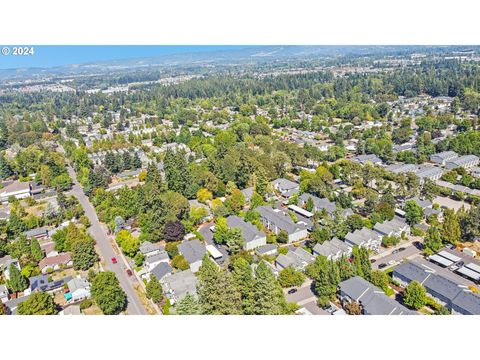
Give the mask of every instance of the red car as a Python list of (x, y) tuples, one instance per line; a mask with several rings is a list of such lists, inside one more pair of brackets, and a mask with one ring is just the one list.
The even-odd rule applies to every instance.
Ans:
[(113, 264), (116, 264), (117, 263), (117, 259), (114, 257), (112, 257), (111, 260)]
[(129, 269), (127, 269), (126, 272), (128, 276), (132, 276), (133, 274), (131, 270)]

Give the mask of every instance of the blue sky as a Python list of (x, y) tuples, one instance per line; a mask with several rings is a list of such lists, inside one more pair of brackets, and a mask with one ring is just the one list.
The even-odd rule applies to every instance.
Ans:
[[(13, 56), (11, 53), (7, 56), (0, 54), (0, 69), (6, 69), (32, 67), (50, 67), (71, 64), (78, 64), (97, 61), (108, 60), (159, 56), (180, 53), (214, 51), (252, 47), (245, 45), (231, 46), (227, 45), (183, 46), (148, 46), (132, 45), (106, 46), (76, 45), (70, 46), (60, 45), (56, 46), (48, 45), (42, 46), (34, 46), (34, 56)], [(9, 45), (10, 49), (15, 46)], [(0, 48), (5, 47), (0, 44)]]

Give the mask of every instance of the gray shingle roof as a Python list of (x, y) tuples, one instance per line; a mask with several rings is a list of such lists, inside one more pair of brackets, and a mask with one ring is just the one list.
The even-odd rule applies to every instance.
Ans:
[(206, 248), (204, 244), (197, 239), (189, 241), (185, 241), (178, 245), (179, 254), (183, 255), (186, 260), (191, 264), (201, 260), (206, 252)]
[(152, 244), (151, 242), (145, 241), (140, 245), (139, 249), (142, 254), (145, 254), (156, 251), (163, 251), (164, 249), (164, 247), (158, 244)]
[(339, 290), (353, 300), (360, 303), (365, 314), (372, 315), (406, 315), (413, 314), (413, 312), (409, 310), (401, 304), (395, 300), (386, 296), (384, 292), (369, 282), (358, 276), (356, 276), (344, 281), (339, 284)]
[(278, 209), (274, 209), (270, 206), (259, 206), (256, 210), (260, 213), (261, 217), (265, 219), (274, 224), (280, 229), (285, 231), (289, 234), (292, 234), (298, 231), (303, 230), (306, 228), (304, 224), (295, 224), (291, 218), (289, 214), (284, 211)]
[(456, 307), (463, 309), (464, 312), (473, 315), (480, 315), (480, 296), (466, 291), (462, 291), (453, 299), (452, 304)]
[(250, 223), (245, 221), (241, 218), (237, 216), (230, 216), (226, 219), (228, 227), (233, 228), (239, 228), (242, 232), (242, 236), (246, 243), (256, 240), (260, 238), (266, 237), (266, 234), (262, 231), (258, 230), (257, 227)]
[(165, 262), (160, 262), (153, 270), (152, 268), (151, 274), (155, 276), (159, 281), (163, 279), (167, 274), (171, 274), (173, 271), (172, 267), (167, 263)]

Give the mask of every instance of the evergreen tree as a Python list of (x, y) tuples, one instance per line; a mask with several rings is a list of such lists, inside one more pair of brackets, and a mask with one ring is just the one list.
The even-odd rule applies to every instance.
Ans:
[(31, 241), (31, 254), (33, 259), (37, 262), (38, 262), (43, 259), (44, 255), (43, 251), (42, 251), (39, 243), (37, 239), (36, 238), (32, 238)]
[(162, 187), (162, 177), (156, 165), (151, 163), (150, 163), (147, 168), (147, 172), (145, 180), (145, 184), (150, 186), (150, 188), (154, 188), (161, 189)]
[(231, 275), (224, 270), (219, 268), (208, 256), (205, 256), (202, 263), (198, 276), (198, 282), (197, 291), (199, 299), (199, 303), (203, 314), (241, 314), (241, 295), (233, 285)]
[(242, 313), (248, 315), (253, 314), (254, 308), (254, 296), (253, 289), (255, 282), (253, 275), (252, 269), (250, 265), (247, 260), (242, 257), (238, 257), (233, 264), (232, 274), (234, 283), (239, 292), (240, 292), (242, 304)]
[(229, 248), (229, 251), (233, 254), (240, 252), (245, 244), (245, 241), (243, 237), (241, 229), (238, 228), (228, 229), (228, 233), (226, 242)]
[(14, 173), (12, 168), (5, 157), (1, 152), (0, 154), (0, 179), (6, 179), (13, 175)]
[(355, 246), (352, 250), (353, 263), (355, 270), (356, 274), (360, 276), (368, 281), (370, 277), (371, 269), (371, 263), (369, 259), (368, 251), (366, 248), (360, 247)]
[(196, 184), (192, 176), (186, 160), (184, 151), (176, 151), (168, 150), (165, 155), (164, 162), (165, 179), (169, 190), (177, 192), (188, 198), (193, 198), (195, 195), (197, 190), (192, 185)]
[(433, 226), (429, 228), (425, 237), (424, 245), (425, 247), (425, 252), (427, 255), (431, 255), (435, 253), (442, 248), (443, 244), (441, 235), (440, 230), (436, 227)]
[(272, 272), (262, 260), (255, 270), (254, 299), (254, 314), (267, 315), (276, 315), (285, 314), (287, 305), (283, 293), (281, 286), (279, 285)]
[(344, 281), (354, 276), (355, 276), (355, 269), (352, 264), (348, 260), (346, 256), (343, 256), (335, 262), (339, 270), (340, 281)]
[(130, 153), (127, 151), (125, 151), (122, 155), (122, 159), (123, 169), (126, 170), (132, 169), (132, 159)]
[(175, 307), (177, 315), (196, 315), (200, 314), (200, 309), (198, 301), (194, 296), (188, 293), (185, 297), (178, 301), (178, 302)]
[(9, 278), (8, 283), (7, 281), (8, 286), (12, 292), (20, 292), (25, 290), (28, 286), (28, 279), (24, 276), (21, 273), (18, 269), (14, 264), (11, 264), (9, 268)]
[(335, 263), (322, 256), (318, 262), (318, 271), (317, 276), (315, 279), (315, 290), (319, 297), (319, 305), (323, 306), (327, 306), (330, 301), (334, 299), (340, 279), (339, 271)]
[(442, 226), (442, 232), (441, 230), (443, 240), (450, 243), (455, 244), (459, 242), (461, 238), (461, 230), (459, 222), (454, 210), (450, 209), (444, 210), (444, 220)]

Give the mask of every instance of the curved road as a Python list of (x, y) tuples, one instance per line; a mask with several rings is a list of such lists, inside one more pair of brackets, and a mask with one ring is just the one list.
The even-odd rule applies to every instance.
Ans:
[[(125, 269), (128, 265), (123, 262), (122, 258), (115, 253), (104, 225), (102, 225), (98, 219), (96, 212), (78, 181), (74, 169), (68, 164), (68, 172), (73, 181), (73, 187), (69, 194), (75, 195), (82, 206), (88, 219), (89, 219), (91, 226), (88, 231), (95, 240), (98, 246), (101, 257), (104, 261), (106, 269), (114, 272), (119, 280), (121, 286), (125, 292), (128, 300), (127, 313), (131, 315), (146, 315), (147, 313), (143, 305), (133, 287), (133, 280), (127, 276)], [(117, 257), (118, 264), (111, 264), (111, 257)]]

